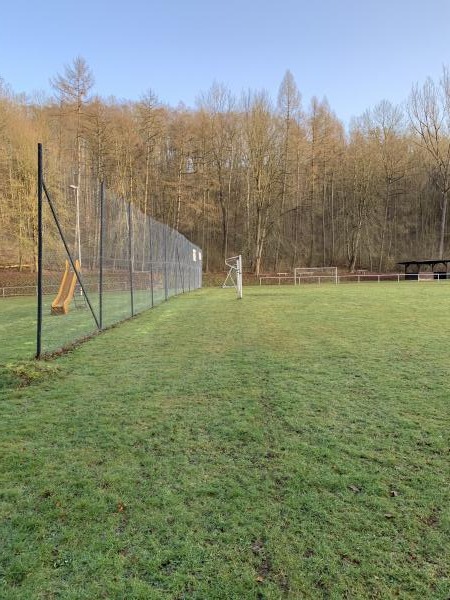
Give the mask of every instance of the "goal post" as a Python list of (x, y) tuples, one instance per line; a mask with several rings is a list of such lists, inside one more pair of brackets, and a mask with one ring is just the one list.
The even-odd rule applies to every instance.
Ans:
[(237, 288), (238, 298), (242, 299), (243, 293), (242, 271), (242, 257), (240, 254), (238, 257), (238, 273), (237, 271), (238, 286)]
[(228, 268), (229, 269), (225, 280), (223, 284), (222, 283), (222, 288), (236, 288), (237, 296), (240, 300), (243, 296), (242, 273), (242, 255), (237, 256), (231, 257), (226, 259), (225, 263)]
[(294, 269), (294, 284), (296, 285), (300, 284), (302, 280), (314, 280), (320, 283), (320, 279), (338, 284), (338, 274), (337, 267), (333, 266), (326, 266), (324, 267), (298, 267)]

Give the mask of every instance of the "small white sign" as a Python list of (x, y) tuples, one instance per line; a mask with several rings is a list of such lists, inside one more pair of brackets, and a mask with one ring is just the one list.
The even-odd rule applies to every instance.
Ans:
[(202, 261), (202, 253), (199, 249), (198, 255), (199, 261)]
[(196, 249), (193, 249), (193, 261), (196, 262), (197, 258), (197, 253)]

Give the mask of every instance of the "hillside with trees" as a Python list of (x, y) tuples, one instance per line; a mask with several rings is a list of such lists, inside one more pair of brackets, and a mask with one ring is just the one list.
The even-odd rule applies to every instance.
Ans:
[(0, 78), (0, 265), (36, 265), (36, 143), (43, 142), (47, 159), (46, 170), (49, 187), (71, 183), (79, 187), (81, 201), (94, 195), (96, 182), (104, 180), (111, 193), (133, 203), (147, 214), (177, 229), (204, 249), (204, 266), (207, 271), (223, 270), (224, 257), (242, 252), (246, 268), (254, 272), (287, 270), (297, 266), (337, 265), (350, 270), (365, 268), (375, 271), (396, 270), (395, 263), (403, 258), (443, 257), (448, 250), (447, 208), (450, 191), (450, 77), (445, 68), (441, 79), (414, 86), (404, 106), (395, 106), (385, 100), (352, 121), (348, 133), (326, 101), (314, 98), (304, 107), (299, 89), (289, 70), (283, 77), (276, 102), (263, 91), (249, 91), (236, 99), (226, 87), (215, 82), (208, 91), (199, 95), (196, 109), (163, 106), (154, 91), (147, 91), (138, 102), (96, 96), (94, 75), (85, 60), (79, 57), (51, 80), (53, 96), (32, 99), (16, 94)]

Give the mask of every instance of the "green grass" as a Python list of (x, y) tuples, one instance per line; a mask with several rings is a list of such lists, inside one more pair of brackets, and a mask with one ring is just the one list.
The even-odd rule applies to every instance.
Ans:
[(0, 299), (0, 367), (10, 361), (30, 358), (36, 353), (36, 315), (35, 300), (29, 297), (21, 297), (17, 298), (12, 298)]
[[(97, 327), (88, 304), (84, 299), (77, 296), (76, 301), (72, 302), (66, 315), (51, 315), (52, 296), (44, 296), (43, 307), (42, 347), (42, 353), (51, 353), (69, 345), (78, 340), (97, 332)], [(105, 292), (103, 296), (103, 326), (106, 328), (131, 317), (131, 300), (129, 291), (116, 292)], [(133, 307), (135, 315), (151, 306), (151, 295), (149, 290), (135, 290)], [(89, 292), (89, 299), (95, 315), (99, 320), (99, 293)], [(154, 306), (164, 301), (164, 291), (160, 288), (154, 291)], [(169, 290), (169, 294), (174, 294), (175, 290)]]
[[(409, 598), (446, 599), (450, 596), (449, 379), (450, 287), (432, 284), (380, 284), (287, 288), (245, 288), (243, 301), (237, 301), (232, 290), (205, 290), (181, 296), (107, 332), (52, 363), (58, 369), (39, 383), (0, 391), (2, 439), (2, 564), (0, 596), (7, 599), (180, 598), (198, 599), (287, 598)], [(12, 340), (8, 360), (18, 360), (25, 347)], [(23, 314), (26, 302), (17, 302), (17, 315)], [(8, 352), (3, 345), (2, 361)]]
[[(0, 298), (0, 339), (6, 341), (0, 345), (0, 386), (1, 384), (1, 366), (9, 361), (20, 360), (30, 360), (36, 353), (36, 299), (28, 297), (19, 297), (15, 298)], [(55, 295), (48, 295), (43, 297), (42, 351), (51, 353), (95, 332), (97, 327), (87, 304), (83, 299), (78, 298), (76, 302), (71, 303), (68, 314), (56, 316), (51, 314), (51, 304)], [(104, 326), (108, 327), (116, 323), (129, 318), (131, 313), (130, 291), (104, 293), (104, 301), (103, 318)], [(144, 310), (151, 305), (151, 296), (148, 290), (134, 290), (134, 310), (135, 314)], [(99, 313), (99, 305), (98, 294), (90, 292), (89, 297), (93, 309), (98, 319)], [(164, 301), (164, 291), (160, 289), (154, 289), (153, 301), (155, 306)], [(169, 290), (170, 294), (174, 294), (174, 290)]]

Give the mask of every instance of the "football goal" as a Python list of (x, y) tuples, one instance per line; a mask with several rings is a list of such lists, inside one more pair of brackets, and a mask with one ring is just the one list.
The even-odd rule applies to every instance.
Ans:
[(308, 283), (314, 282), (318, 283), (325, 282), (338, 283), (338, 274), (337, 267), (333, 266), (327, 266), (323, 267), (298, 267), (294, 269), (294, 284), (297, 285), (303, 282)]
[(237, 298), (242, 298), (243, 295), (242, 290), (242, 259), (241, 255), (228, 258), (225, 261), (226, 266), (229, 268), (226, 278), (223, 284), (222, 283), (222, 288), (235, 288), (237, 293)]

